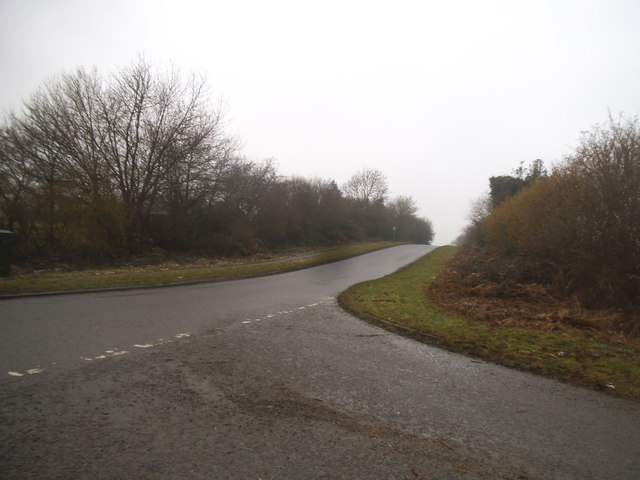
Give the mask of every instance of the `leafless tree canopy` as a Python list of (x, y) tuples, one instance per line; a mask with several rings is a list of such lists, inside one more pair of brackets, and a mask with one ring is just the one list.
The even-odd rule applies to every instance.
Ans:
[[(106, 258), (159, 246), (166, 249), (196, 249), (218, 254), (248, 254), (264, 248), (280, 248), (285, 245), (335, 243), (371, 238), (392, 238), (391, 211), (383, 205), (387, 189), (385, 176), (377, 170), (364, 170), (354, 176), (345, 187), (346, 198), (333, 181), (281, 178), (273, 161), (256, 161), (240, 157), (237, 142), (224, 131), (223, 108), (209, 99), (206, 82), (196, 75), (185, 76), (175, 71), (160, 71), (141, 59), (107, 77), (82, 68), (44, 84), (24, 105), (22, 111), (8, 116), (0, 127), (0, 227), (14, 230), (22, 257), (47, 257)], [(410, 203), (399, 201), (398, 205), (407, 219), (412, 218)], [(419, 234), (420, 241), (431, 241), (432, 230)], [(406, 240), (412, 235), (410, 229), (405, 232)]]
[(417, 206), (415, 201), (412, 197), (408, 196), (403, 196), (401, 195), (396, 197), (390, 202), (389, 201), (388, 207), (393, 216), (398, 217), (411, 217), (417, 215)]
[(384, 201), (388, 191), (388, 187), (386, 178), (384, 174), (378, 170), (374, 169), (364, 169), (353, 175), (344, 185), (343, 190), (346, 196), (364, 205), (370, 205), (375, 203)]
[[(217, 175), (231, 159), (236, 150), (235, 142), (222, 131), (222, 110), (208, 101), (204, 80), (193, 76), (185, 80), (176, 72), (160, 74), (142, 59), (109, 78), (103, 78), (94, 71), (78, 70), (45, 85), (26, 103), (22, 114), (11, 116), (2, 136), (5, 169), (11, 172), (16, 186), (30, 182), (37, 185), (35, 193), (46, 207), (42, 218), (48, 225), (48, 242), (55, 243), (57, 230), (71, 220), (59, 218), (62, 211), (73, 212), (75, 203), (80, 211), (71, 213), (97, 229), (105, 228), (103, 237), (117, 236), (128, 248), (136, 248), (143, 240), (143, 233), (151, 212), (168, 204), (184, 208), (215, 184)], [(16, 176), (21, 164), (29, 171), (31, 178), (19, 180)], [(25, 189), (17, 188), (14, 195), (20, 195)], [(15, 216), (9, 215), (12, 224)]]

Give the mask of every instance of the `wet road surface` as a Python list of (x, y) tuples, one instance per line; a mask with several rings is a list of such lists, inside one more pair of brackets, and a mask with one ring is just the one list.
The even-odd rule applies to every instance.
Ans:
[(256, 318), (267, 312), (277, 312), (298, 308), (337, 294), (354, 283), (386, 275), (411, 262), (434, 248), (429, 246), (407, 245), (317, 267), (284, 274), (236, 281), (175, 287), (126, 290), (122, 291), (0, 300), (0, 372), (13, 371), (19, 373), (38, 368), (49, 370), (81, 363), (85, 360), (140, 349), (134, 345), (154, 345), (174, 340), (184, 334), (194, 334), (241, 320)]
[[(640, 405), (474, 360), (391, 334), (345, 314), (335, 304), (335, 295), (360, 276), (381, 276), (428, 251), (419, 247), (401, 247), (314, 269), (259, 279), (179, 288), (0, 301), (6, 327), (5, 306), (10, 304), (14, 322), (26, 323), (12, 332), (33, 333), (30, 351), (5, 353), (5, 345), (26, 345), (29, 339), (9, 341), (3, 336), (2, 368), (24, 374), (23, 378), (5, 375), (0, 382), (0, 472), (3, 478), (341, 478), (464, 479), (468, 478), (557, 479), (640, 479)], [(73, 317), (68, 327), (44, 321), (65, 314)], [(86, 329), (83, 335), (99, 337), (82, 346), (77, 332)], [(44, 373), (29, 375), (25, 369), (46, 365)], [(109, 328), (98, 323), (114, 318)]]

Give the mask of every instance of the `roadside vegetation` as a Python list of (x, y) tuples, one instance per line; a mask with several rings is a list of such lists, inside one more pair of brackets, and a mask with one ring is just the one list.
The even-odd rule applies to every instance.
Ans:
[(225, 132), (224, 108), (209, 97), (206, 82), (196, 76), (186, 76), (174, 71), (164, 72), (140, 59), (108, 76), (82, 68), (47, 82), (25, 102), (22, 108), (0, 120), (0, 228), (14, 233), (13, 262), (24, 269), (79, 268), (121, 264), (123, 259), (161, 249), (170, 253), (191, 252), (204, 257), (247, 257), (307, 246), (336, 246), (372, 240), (430, 243), (435, 235), (430, 221), (418, 216), (416, 204), (410, 196), (389, 197), (387, 178), (379, 170), (363, 168), (340, 185), (332, 179), (285, 177), (278, 173), (275, 159), (255, 160), (243, 157), (237, 140)]
[(326, 248), (321, 250), (307, 249), (297, 249), (277, 254), (266, 254), (235, 259), (223, 258), (197, 258), (183, 255), (179, 256), (168, 256), (164, 253), (132, 259), (132, 264), (116, 268), (58, 272), (54, 270), (17, 275), (7, 278), (0, 278), (0, 298), (7, 295), (79, 291), (133, 287), (184, 284), (202, 282), (218, 281), (278, 273), (306, 268), (337, 261), (397, 245), (397, 242), (367, 242), (335, 248)]
[(538, 303), (546, 301), (556, 307), (555, 316), (569, 323), (600, 331), (614, 331), (631, 338), (640, 336), (640, 126), (636, 120), (610, 118), (608, 125), (598, 126), (585, 133), (579, 146), (548, 174), (540, 162), (535, 162), (527, 169), (520, 169), (515, 176), (495, 177), (490, 180), (491, 192), (473, 212), (471, 224), (461, 239), (462, 249), (439, 287), (451, 297), (484, 299), (511, 299), (515, 301), (525, 298)]
[(450, 349), (494, 362), (625, 396), (640, 398), (640, 127), (637, 120), (619, 117), (584, 133), (579, 146), (549, 172), (541, 160), (521, 165), (512, 174), (489, 178), (489, 193), (473, 203), (469, 225), (458, 240), (459, 248), (441, 248), (409, 268), (382, 280), (356, 286), (342, 295), (340, 303), (356, 314), (413, 329), (411, 333)]
[[(451, 350), (495, 363), (618, 395), (640, 399), (640, 341), (616, 332), (577, 327), (537, 311), (529, 312), (529, 304), (507, 302), (501, 307), (491, 302), (484, 304), (472, 298), (466, 298), (469, 303), (463, 314), (456, 311), (460, 298), (445, 302), (441, 291), (434, 291), (434, 280), (442, 275), (453, 258), (461, 252), (461, 248), (448, 246), (438, 248), (413, 264), (384, 278), (355, 285), (341, 294), (339, 300), (341, 306), (360, 317), (384, 327)], [(481, 315), (469, 314), (477, 308)]]

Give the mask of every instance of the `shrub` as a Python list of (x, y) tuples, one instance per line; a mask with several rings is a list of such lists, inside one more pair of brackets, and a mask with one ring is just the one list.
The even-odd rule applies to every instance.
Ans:
[(547, 178), (541, 178), (517, 194), (505, 200), (484, 219), (482, 227), (486, 255), (503, 260), (512, 267), (510, 275), (503, 275), (503, 281), (546, 283), (565, 295), (575, 296), (586, 307), (597, 308), (620, 307), (633, 310), (640, 306), (640, 133), (637, 120), (610, 119), (609, 125), (596, 127), (585, 134), (575, 152)]

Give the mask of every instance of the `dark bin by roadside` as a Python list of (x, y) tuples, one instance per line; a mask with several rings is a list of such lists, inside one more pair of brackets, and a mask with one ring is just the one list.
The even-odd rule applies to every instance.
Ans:
[(0, 230), (0, 276), (8, 276), (10, 275), (13, 250), (14, 235), (13, 232), (6, 230)]

